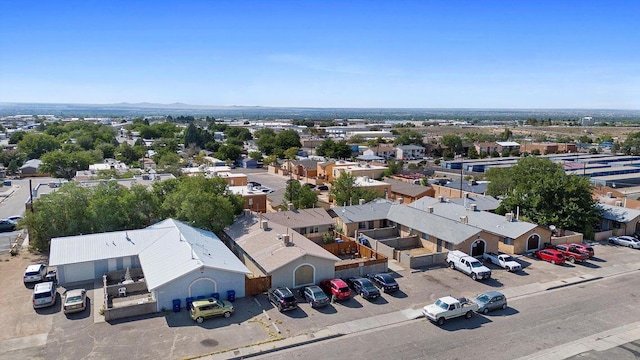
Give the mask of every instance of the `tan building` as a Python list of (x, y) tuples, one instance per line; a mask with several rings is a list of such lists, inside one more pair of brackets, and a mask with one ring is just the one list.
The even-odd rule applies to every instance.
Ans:
[(314, 160), (287, 160), (280, 166), (285, 170), (291, 172), (298, 177), (303, 177), (312, 178), (317, 177), (318, 173), (318, 161)]
[(433, 188), (429, 186), (415, 185), (411, 183), (388, 178), (384, 178), (384, 182), (390, 185), (389, 200), (396, 201), (401, 203), (408, 204), (426, 196), (435, 197), (435, 192)]
[(263, 213), (267, 211), (267, 194), (259, 190), (255, 190), (250, 186), (229, 186), (229, 189), (233, 194), (242, 195), (244, 199), (244, 209), (250, 209), (251, 211)]
[(263, 217), (273, 223), (279, 224), (289, 228), (297, 232), (318, 244), (322, 244), (322, 237), (334, 228), (334, 221), (324, 208), (320, 208), (309, 209), (291, 210), (264, 214)]
[(331, 178), (334, 179), (339, 178), (342, 173), (347, 173), (355, 177), (367, 177), (371, 179), (380, 179), (383, 173), (387, 168), (386, 166), (374, 165), (375, 164), (361, 163), (363, 164), (349, 165), (342, 166), (340, 165), (335, 165), (332, 169), (332, 174)]
[(239, 173), (223, 172), (219, 172), (216, 176), (223, 178), (227, 183), (227, 185), (232, 186), (246, 186), (248, 182), (248, 178), (246, 174)]
[(333, 175), (333, 171), (334, 167), (353, 166), (359, 164), (356, 162), (352, 162), (340, 160), (336, 161), (335, 160), (331, 160), (326, 162), (319, 162), (317, 165), (317, 174), (318, 178), (325, 180), (326, 182), (330, 182), (334, 179)]
[(530, 153), (536, 150), (540, 152), (540, 154), (570, 153), (578, 153), (577, 144), (573, 143), (530, 143), (524, 142), (521, 146), (521, 152), (525, 152)]

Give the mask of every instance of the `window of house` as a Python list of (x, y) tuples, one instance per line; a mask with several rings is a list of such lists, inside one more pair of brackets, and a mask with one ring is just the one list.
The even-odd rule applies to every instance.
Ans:
[(622, 223), (615, 221), (613, 223), (613, 227), (614, 229), (618, 229), (622, 228)]
[(448, 250), (453, 250), (453, 244), (449, 242), (444, 243), (446, 244), (445, 247)]
[(429, 238), (429, 235), (423, 232), (421, 232), (421, 236), (420, 236), (423, 240), (427, 240), (428, 242)]
[(512, 238), (506, 237), (504, 239), (504, 244), (507, 245), (513, 245), (514, 240)]
[(368, 225), (369, 227), (367, 228), (371, 229), (375, 228), (374, 223), (374, 221), (369, 221), (369, 225)]
[(319, 232), (319, 228), (316, 226), (315, 228), (314, 226), (311, 230), (311, 233), (317, 233)]
[(304, 235), (307, 233), (307, 229), (305, 228), (301, 228), (297, 231), (301, 234)]
[(366, 229), (366, 222), (359, 222), (358, 227), (360, 229)]

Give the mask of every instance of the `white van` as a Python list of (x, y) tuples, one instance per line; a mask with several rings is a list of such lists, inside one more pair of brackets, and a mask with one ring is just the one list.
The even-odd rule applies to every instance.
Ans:
[(45, 282), (36, 284), (33, 291), (32, 303), (34, 308), (39, 308), (51, 306), (55, 304), (57, 295), (57, 289), (55, 283), (51, 281)]

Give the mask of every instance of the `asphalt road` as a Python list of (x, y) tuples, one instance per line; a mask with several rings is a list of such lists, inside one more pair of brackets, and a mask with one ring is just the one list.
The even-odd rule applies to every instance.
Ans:
[[(614, 329), (640, 320), (640, 308), (637, 304), (640, 293), (640, 278), (634, 273), (545, 292), (512, 300), (509, 309), (490, 313), (486, 316), (476, 314), (470, 321), (462, 318), (449, 321), (441, 328), (422, 318), (392, 327), (378, 329), (281, 351), (257, 357), (261, 359), (326, 359), (328, 355), (337, 358), (414, 359), (516, 359), (608, 330)], [(631, 343), (619, 346), (608, 353), (623, 353), (627, 356), (618, 358), (635, 358), (628, 349), (635, 346)], [(605, 358), (606, 354), (596, 354), (592, 351), (584, 351), (592, 358)]]

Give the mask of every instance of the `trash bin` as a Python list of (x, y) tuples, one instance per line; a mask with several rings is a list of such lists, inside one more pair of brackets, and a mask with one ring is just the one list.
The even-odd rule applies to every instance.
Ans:
[(186, 299), (186, 308), (189, 312), (190, 311), (191, 305), (194, 300), (194, 298), (193, 297), (189, 297), (187, 298)]
[(227, 293), (227, 300), (231, 302), (234, 302), (235, 300), (235, 290), (228, 290)]
[(213, 293), (212, 292), (211, 297), (216, 299), (218, 300), (220, 298), (219, 293)]
[(173, 312), (178, 313), (176, 312), (180, 312), (181, 306), (181, 300), (179, 299), (173, 299)]

